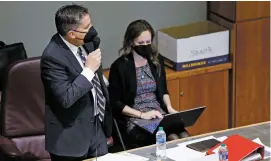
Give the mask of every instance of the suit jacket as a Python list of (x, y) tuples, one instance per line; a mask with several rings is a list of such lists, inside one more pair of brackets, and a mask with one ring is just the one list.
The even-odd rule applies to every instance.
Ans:
[[(97, 140), (91, 140), (95, 134), (94, 113), (94, 100), (91, 91), (93, 87), (91, 83), (87, 79), (87, 78), (80, 74), (83, 70), (76, 58), (58, 34), (57, 34), (52, 37), (50, 42), (43, 52), (41, 59), (41, 78), (44, 86), (45, 94), (45, 102), (46, 106), (45, 117), (45, 145), (48, 152), (61, 156), (72, 156), (77, 157), (85, 155), (91, 145), (96, 145)], [(106, 99), (105, 116), (103, 124), (103, 127), (106, 137), (111, 136), (112, 128), (112, 112), (109, 101), (109, 95), (103, 77), (104, 76), (100, 68), (97, 72), (101, 83), (103, 93)]]
[[(133, 55), (131, 53), (126, 56), (124, 55), (120, 57), (111, 65), (109, 77), (109, 92), (111, 105), (114, 110), (113, 111), (114, 115), (117, 117), (121, 116), (124, 107), (127, 105), (131, 107), (134, 105), (134, 100), (136, 96), (137, 88), (136, 70)], [(165, 104), (164, 105), (163, 96), (164, 94), (168, 94), (164, 64), (162, 57), (159, 55), (160, 68), (158, 71), (154, 64), (150, 61), (148, 61), (150, 68), (156, 82), (156, 96), (157, 100), (160, 104), (162, 109), (168, 114), (168, 111)]]

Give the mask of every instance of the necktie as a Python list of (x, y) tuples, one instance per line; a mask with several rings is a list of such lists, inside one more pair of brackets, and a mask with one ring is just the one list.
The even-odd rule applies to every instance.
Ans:
[[(99, 114), (98, 116), (101, 122), (102, 120), (103, 122), (105, 110), (105, 98), (103, 94), (100, 82), (98, 77), (96, 73), (93, 79), (92, 78), (92, 83), (96, 91), (96, 100)], [(86, 58), (82, 52), (82, 50), (79, 46), (78, 51), (78, 53), (83, 63), (84, 65), (86, 61)]]

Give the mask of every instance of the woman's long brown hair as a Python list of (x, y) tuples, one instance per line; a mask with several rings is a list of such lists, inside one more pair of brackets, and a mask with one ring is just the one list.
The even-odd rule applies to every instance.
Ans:
[[(123, 44), (122, 48), (119, 50), (119, 54), (122, 55), (127, 55), (131, 53), (132, 53), (133, 49), (132, 48), (134, 44), (134, 40), (143, 32), (145, 31), (149, 31), (151, 34), (152, 38), (152, 43), (153, 41), (153, 39), (155, 35), (155, 33), (152, 27), (147, 21), (143, 20), (140, 19), (132, 22), (129, 24), (125, 33)], [(152, 48), (152, 52), (153, 51), (150, 56), (150, 58), (152, 62), (156, 67), (157, 69), (158, 74), (159, 72), (160, 66), (158, 58), (159, 53), (157, 51), (156, 47), (152, 44), (151, 43)]]

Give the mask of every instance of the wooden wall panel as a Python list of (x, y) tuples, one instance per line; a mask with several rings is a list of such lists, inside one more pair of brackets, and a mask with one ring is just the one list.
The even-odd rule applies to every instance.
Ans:
[(246, 22), (238, 23), (237, 28), (237, 32), (236, 65), (236, 126), (241, 126), (270, 120), (270, 19), (266, 18), (255, 21), (250, 21)]
[(237, 2), (236, 3), (236, 21), (242, 21), (256, 19), (266, 17), (270, 17), (270, 2), (266, 1), (239, 1)]
[(208, 2), (208, 11), (209, 13), (213, 13), (222, 17), (229, 21), (233, 22), (237, 22), (255, 19), (259, 18), (270, 17), (270, 2), (266, 1), (234, 1), (211, 1), (213, 2)]
[(209, 13), (213, 13), (217, 15), (219, 15), (224, 18), (232, 22), (234, 22), (236, 19), (235, 13), (237, 12), (235, 12), (236, 6), (236, 2), (232, 1), (210, 1), (212, 2), (208, 2), (207, 7), (208, 5), (208, 11)]
[(231, 22), (219, 16), (212, 13), (209, 13), (208, 16), (208, 20), (209, 20), (230, 30), (230, 56), (232, 64), (232, 68), (229, 72), (229, 90), (230, 88), (229, 97), (229, 126), (231, 127), (235, 127), (235, 98), (236, 86), (235, 82), (236, 64), (235, 53), (236, 55), (236, 37), (237, 27), (236, 23)]

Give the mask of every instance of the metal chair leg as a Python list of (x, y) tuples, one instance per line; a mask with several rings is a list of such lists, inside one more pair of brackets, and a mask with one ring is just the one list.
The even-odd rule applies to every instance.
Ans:
[(125, 152), (126, 148), (126, 147), (124, 143), (119, 129), (117, 121), (114, 119), (113, 119), (117, 132), (118, 135), (123, 149)]

